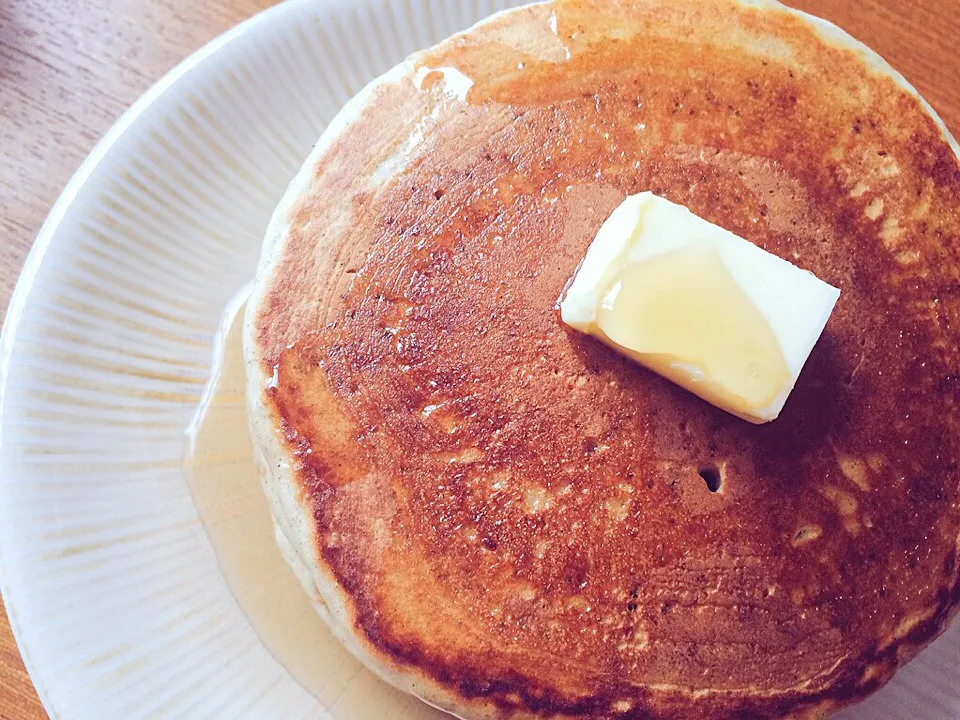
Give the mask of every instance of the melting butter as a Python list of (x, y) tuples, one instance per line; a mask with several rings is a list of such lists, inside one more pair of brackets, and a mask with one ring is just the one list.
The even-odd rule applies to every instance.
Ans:
[(650, 192), (628, 197), (601, 227), (561, 304), (561, 317), (567, 324), (598, 339), (713, 404), (751, 422), (760, 423), (776, 419), (839, 297), (839, 291), (790, 263)]
[(696, 383), (696, 393), (714, 405), (756, 410), (770, 405), (791, 376), (777, 338), (766, 319), (746, 297), (724, 265), (715, 247), (703, 243), (671, 252), (642, 263), (624, 267), (601, 304), (596, 325), (610, 340), (626, 350), (637, 360), (679, 384)]

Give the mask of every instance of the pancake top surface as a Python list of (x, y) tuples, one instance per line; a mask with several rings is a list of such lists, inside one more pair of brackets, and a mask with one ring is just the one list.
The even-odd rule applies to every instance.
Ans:
[[(487, 699), (501, 707), (586, 715), (649, 713), (650, 717), (721, 717), (780, 713), (824, 698), (842, 700), (868, 692), (889, 678), (898, 663), (939, 631), (957, 597), (960, 284), (960, 167), (950, 146), (914, 95), (791, 13), (711, 1), (565, 2), (512, 12), (415, 59), (415, 73), (376, 89), (373, 101), (321, 156), (308, 189), (297, 203), (260, 299), (254, 333), (264, 376), (279, 375), (267, 398), (297, 460), (296, 476), (316, 521), (318, 552), (350, 601), (357, 633), (376, 653), (423, 673), (458, 697)], [(838, 286), (843, 295), (779, 420), (760, 427), (737, 420), (560, 324), (555, 304), (600, 224), (625, 195), (651, 189)], [(698, 472), (708, 467), (722, 475), (722, 491), (712, 494)]]

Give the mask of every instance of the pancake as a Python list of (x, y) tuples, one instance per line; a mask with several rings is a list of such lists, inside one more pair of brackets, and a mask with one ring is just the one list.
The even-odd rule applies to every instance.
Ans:
[[(772, 3), (725, 0), (567, 0), (510, 11), (413, 58), (363, 90), (324, 134), (271, 223), (244, 327), (251, 425), (281, 544), (320, 613), (356, 655), (389, 682), (463, 718), (715, 718), (820, 717), (877, 689), (945, 626), (958, 600), (960, 393), (960, 169), (956, 145), (933, 112), (882, 60), (836, 29)], [(562, 324), (555, 305), (601, 223), (626, 195), (650, 189), (842, 288), (840, 301), (778, 421), (757, 427), (730, 416)]]

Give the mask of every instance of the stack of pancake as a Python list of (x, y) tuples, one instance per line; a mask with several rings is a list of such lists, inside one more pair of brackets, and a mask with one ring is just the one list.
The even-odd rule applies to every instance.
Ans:
[[(960, 168), (956, 145), (930, 108), (884, 62), (837, 30), (769, 2), (721, 0), (560, 0), (506, 12), (413, 58), (367, 87), (329, 127), (284, 199), (270, 228), (244, 330), (252, 429), (281, 544), (320, 613), (355, 654), (387, 681), (463, 718), (680, 718), (819, 717), (874, 690), (944, 628), (960, 596), (958, 559), (960, 456)], [(842, 289), (839, 303), (778, 421), (758, 427), (728, 415), (560, 323), (556, 303), (603, 220), (627, 195), (650, 189)]]

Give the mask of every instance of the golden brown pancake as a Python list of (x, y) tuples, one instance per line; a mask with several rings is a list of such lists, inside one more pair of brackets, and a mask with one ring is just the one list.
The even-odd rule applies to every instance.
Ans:
[[(359, 657), (392, 683), (465, 718), (743, 718), (816, 716), (874, 691), (943, 629), (958, 599), (960, 385), (960, 164), (944, 127), (900, 77), (842, 33), (773, 4), (710, 0), (567, 0), (506, 13), (415, 58), (366, 90), (322, 140), (274, 220), (246, 323), (253, 426), (281, 537), (319, 609)], [(842, 288), (839, 304), (778, 421), (756, 427), (726, 414), (561, 324), (555, 304), (601, 223), (626, 195), (649, 189)]]

